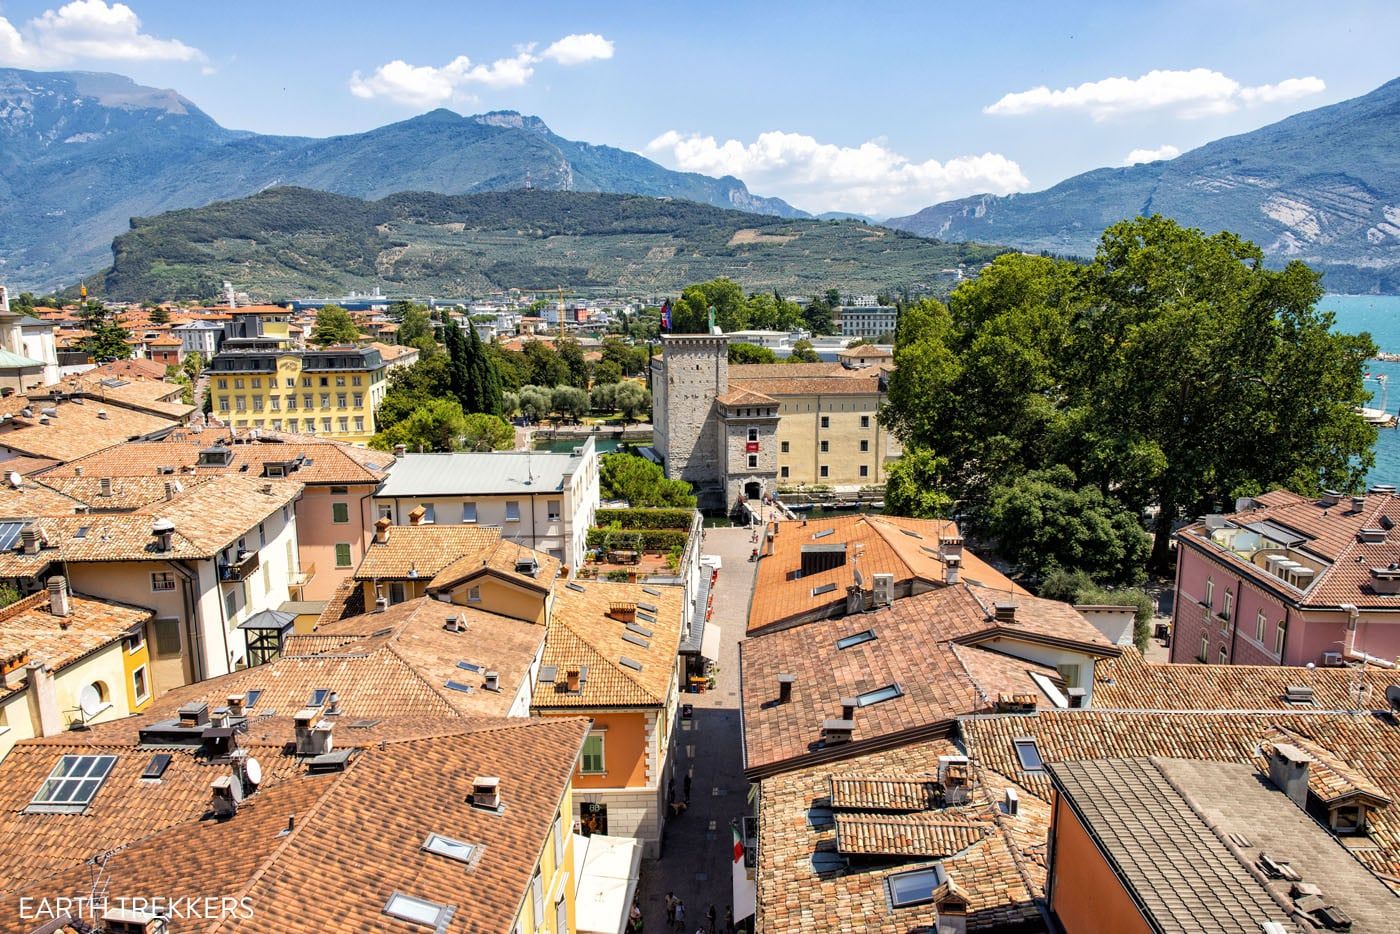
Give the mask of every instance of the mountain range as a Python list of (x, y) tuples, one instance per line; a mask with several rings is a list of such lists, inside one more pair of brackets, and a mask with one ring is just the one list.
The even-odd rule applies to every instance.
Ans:
[(739, 179), (671, 171), (633, 152), (563, 139), (537, 118), (506, 111), (467, 116), (441, 109), (363, 133), (321, 139), (264, 135), (226, 129), (177, 92), (148, 88), (116, 74), (0, 69), (0, 276), (13, 286), (46, 290), (64, 285), (108, 262), (111, 238), (129, 228), (129, 219), (251, 194), (274, 185), (295, 185), (374, 200), (401, 191), (423, 190), (451, 194), (523, 188), (592, 192), (618, 192), (683, 199), (711, 205), (785, 217), (807, 216), (779, 199), (755, 197)]
[(1024, 249), (1082, 256), (1092, 255), (1099, 233), (1113, 222), (1139, 214), (1160, 213), (1209, 232), (1231, 230), (1261, 245), (1274, 264), (1296, 257), (1325, 272), (1327, 289), (1348, 292), (1400, 293), (1400, 82), (1398, 78), (1363, 96), (1296, 115), (1254, 131), (1208, 143), (1171, 160), (1086, 172), (1040, 192), (1001, 196), (979, 195), (943, 203), (883, 223), (916, 234), (944, 239), (994, 241)]

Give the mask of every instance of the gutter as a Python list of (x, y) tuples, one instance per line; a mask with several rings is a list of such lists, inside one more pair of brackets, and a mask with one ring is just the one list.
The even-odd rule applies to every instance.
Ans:
[(1339, 607), (1349, 615), (1342, 645), (1344, 658), (1360, 661), (1364, 664), (1374, 664), (1384, 668), (1393, 669), (1397, 667), (1395, 661), (1378, 658), (1356, 648), (1355, 643), (1356, 633), (1359, 626), (1359, 610), (1355, 605), (1345, 604)]
[(205, 648), (199, 622), (198, 603), (194, 596), (193, 586), (198, 577), (181, 562), (172, 560), (166, 562), (183, 581), (183, 597), (186, 609), (191, 643), (192, 682), (205, 680), (206, 669)]

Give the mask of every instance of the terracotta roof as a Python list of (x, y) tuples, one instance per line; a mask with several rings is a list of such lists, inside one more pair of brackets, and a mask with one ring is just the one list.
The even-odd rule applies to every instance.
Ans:
[(757, 391), (746, 388), (742, 385), (731, 385), (729, 390), (725, 393), (716, 397), (716, 402), (730, 407), (752, 405), (773, 405), (777, 403), (776, 399)]
[[(893, 573), (897, 590), (907, 593), (912, 586), (923, 589), (944, 583), (946, 573), (940, 540), (960, 536), (956, 524), (946, 520), (922, 520), (890, 516), (858, 515), (822, 519), (781, 521), (769, 527), (776, 531), (758, 563), (757, 582), (749, 611), (748, 633), (843, 613), (847, 588), (853, 584), (859, 554), (859, 567), (869, 588), (874, 573)], [(1020, 593), (1025, 591), (965, 548), (961, 553), (961, 579)], [(844, 562), (838, 567), (805, 575), (801, 573), (803, 548), (845, 545)]]
[(379, 351), (382, 359), (387, 363), (391, 363), (401, 357), (410, 354), (420, 354), (419, 348), (397, 345), (393, 345), (371, 340), (367, 346)]
[[(74, 594), (69, 599), (71, 615), (59, 618), (50, 612), (48, 590), (42, 590), (0, 610), (0, 663), (27, 655), (30, 660), (44, 660), (51, 669), (61, 669), (118, 640), (128, 632), (152, 618), (151, 610)], [(22, 669), (8, 679), (0, 678), (0, 698), (21, 687)]]
[[(18, 487), (12, 486), (7, 479), (0, 486), (0, 516), (13, 517), (25, 517), (43, 515), (72, 515), (82, 506), (81, 501), (62, 493), (51, 484), (42, 482), (37, 478), (24, 478)], [(0, 465), (0, 471), (8, 466), (8, 461)]]
[(16, 456), (0, 462), (0, 469), (6, 473), (17, 472), (25, 476), (37, 473), (57, 465), (59, 461), (48, 458), (24, 456)]
[(850, 378), (856, 374), (838, 362), (831, 361), (812, 363), (740, 364), (729, 365), (728, 371), (731, 382), (773, 378), (796, 379), (827, 378)]
[(861, 359), (888, 359), (893, 358), (893, 354), (889, 349), (873, 345), (860, 345), (862, 346), (844, 348), (837, 353), (838, 357)]
[[(1041, 930), (1032, 890), (1018, 868), (1018, 857), (1008, 844), (998, 807), (975, 771), (968, 804), (943, 809), (926, 799), (918, 811), (897, 815), (869, 811), (859, 802), (831, 803), (834, 814), (822, 821), (813, 806), (825, 805), (832, 784), (843, 780), (851, 768), (864, 781), (884, 780), (894, 784), (916, 784), (937, 771), (939, 756), (960, 753), (950, 740), (933, 740), (869, 754), (848, 762), (812, 766), (763, 779), (758, 800), (759, 842), (755, 872), (757, 891), (757, 929), (775, 933), (858, 930), (875, 934), (906, 934), (927, 924), (933, 913), (929, 904), (892, 909), (887, 889), (889, 877), (939, 864), (969, 900), (968, 930)], [(1049, 814), (1024, 810), (1016, 821), (1037, 826), (1043, 843)], [(813, 864), (818, 857), (828, 861), (818, 873)], [(922, 854), (922, 850), (946, 854), (940, 859)]]
[(121, 377), (97, 376), (90, 372), (66, 377), (52, 387), (45, 387), (45, 393), (58, 392), (87, 399), (90, 404), (97, 402), (106, 405), (115, 405), (183, 421), (195, 412), (195, 407), (182, 402), (180, 398), (183, 388), (180, 384), (138, 375)]
[[(561, 561), (549, 555), (512, 541), (498, 540), (482, 551), (461, 557), (439, 571), (429, 583), (429, 589), (433, 591), (452, 588), (483, 574), (490, 574), (527, 588), (548, 592), (562, 565)], [(525, 560), (532, 560), (538, 568), (533, 575), (517, 572), (517, 563)]]
[[(541, 681), (535, 686), (533, 708), (581, 708), (617, 706), (653, 706), (667, 703), (676, 682), (682, 613), (682, 597), (679, 587), (644, 588), (641, 584), (592, 581), (557, 584), (542, 665), (556, 667), (557, 673), (554, 683)], [(635, 626), (651, 633), (646, 635), (607, 614), (615, 604), (636, 606)], [(587, 665), (588, 673), (577, 694), (567, 693), (566, 671)], [(654, 613), (641, 608), (642, 603), (657, 608)], [(637, 663), (637, 668), (624, 663), (624, 659)]]
[(1319, 744), (1283, 727), (1277, 727), (1269, 732), (1268, 741), (1261, 743), (1261, 754), (1255, 759), (1267, 772), (1267, 755), (1280, 744), (1291, 745), (1305, 753), (1310, 759), (1308, 775), (1309, 791), (1325, 805), (1360, 797), (1367, 798), (1376, 806), (1385, 806), (1391, 803), (1390, 797), (1358, 770), (1353, 768)]
[[(178, 424), (178, 420), (132, 410), (116, 404), (104, 405), (91, 400), (81, 403), (70, 401), (56, 403), (35, 401), (28, 418), (21, 414), (27, 400), (12, 398), (0, 400), (0, 414), (10, 418), (0, 423), (0, 445), (24, 454), (62, 461), (72, 460), (120, 442), (169, 430)], [(40, 422), (42, 408), (56, 408), (59, 416), (44, 424)]]
[(495, 527), (427, 524), (418, 526), (404, 525), (391, 526), (388, 531), (388, 541), (382, 544), (372, 538), (354, 575), (355, 580), (414, 579), (429, 581), (450, 564), (469, 554), (480, 557), (500, 541), (501, 530)]
[[(286, 475), (307, 484), (356, 484), (377, 483), (383, 479), (394, 459), (391, 453), (370, 450), (327, 439), (309, 439), (283, 442), (260, 433), (258, 441), (231, 443), (229, 436), (210, 431), (196, 434), (188, 430), (180, 430), (164, 440), (116, 444), (47, 472), (43, 479), (74, 476), (80, 468), (86, 477), (132, 477), (155, 476), (186, 481), (187, 477), (226, 474), (262, 476), (267, 464), (288, 464), (302, 458), (301, 464)], [(227, 466), (199, 466), (199, 452), (215, 445), (226, 447), (232, 456)], [(175, 476), (160, 474), (164, 467), (173, 468)]]
[[(133, 510), (165, 499), (168, 485), (175, 494), (192, 489), (210, 480), (211, 476), (154, 476), (116, 477), (86, 474), (80, 477), (49, 474), (36, 478), (42, 485), (55, 491), (70, 501), (80, 503), (98, 511), (119, 511)], [(72, 509), (63, 510), (61, 506), (56, 510), (57, 514), (71, 513)]]
[[(996, 634), (1003, 640), (1053, 638), (1095, 653), (1108, 645), (1102, 636), (1065, 604), (1063, 612), (1044, 607), (1018, 607), (1016, 632), (989, 620), (981, 588), (961, 584), (895, 600), (890, 607), (750, 637), (740, 645), (746, 771), (753, 777), (793, 767), (812, 757), (833, 758), (854, 756), (870, 748), (947, 732), (958, 715), (993, 709), (1002, 694), (1030, 694), (1042, 705), (1053, 702), (1031, 676), (1033, 672), (1058, 685), (1058, 673), (1043, 665), (954, 641)], [(843, 701), (891, 686), (898, 688), (898, 695), (857, 707), (850, 741), (827, 746), (820, 741), (824, 721), (842, 718)], [(779, 703), (779, 674), (795, 677), (788, 703)], [(844, 649), (837, 641), (855, 637)], [(867, 630), (874, 638), (859, 639)]]
[(881, 392), (878, 372), (871, 370), (856, 371), (860, 376), (803, 378), (787, 375), (764, 378), (734, 378), (731, 367), (730, 382), (731, 389), (740, 388), (774, 397), (816, 395), (876, 395)]

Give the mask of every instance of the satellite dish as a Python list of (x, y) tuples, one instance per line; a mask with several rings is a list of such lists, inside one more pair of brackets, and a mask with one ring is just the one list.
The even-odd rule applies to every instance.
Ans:
[(22, 477), (18, 472), (12, 471), (8, 475), (8, 481), (13, 488), (18, 489), (22, 484)]
[(95, 685), (89, 684), (82, 689), (79, 696), (79, 708), (86, 718), (91, 718), (101, 712), (103, 704), (100, 692)]
[(246, 762), (245, 767), (245, 774), (248, 781), (254, 785), (259, 785), (262, 780), (262, 769), (258, 760), (249, 756)]

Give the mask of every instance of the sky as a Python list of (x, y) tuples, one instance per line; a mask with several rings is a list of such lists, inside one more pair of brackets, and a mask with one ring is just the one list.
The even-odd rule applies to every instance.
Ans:
[(507, 108), (539, 116), (560, 136), (637, 151), (671, 168), (741, 177), (755, 194), (780, 197), (810, 212), (847, 211), (885, 218), (969, 194), (1040, 190), (1087, 169), (1162, 158), (1314, 108), (1362, 94), (1400, 75), (1400, 2), (1253, 0), (1022, 3), (864, 2), (511, 2), (252, 0), (214, 4), (173, 0), (0, 2), (0, 65), (48, 70), (78, 69), (119, 72), (145, 84), (176, 89), (225, 126), (265, 133), (322, 136), (360, 132), (441, 106), (466, 114)]

